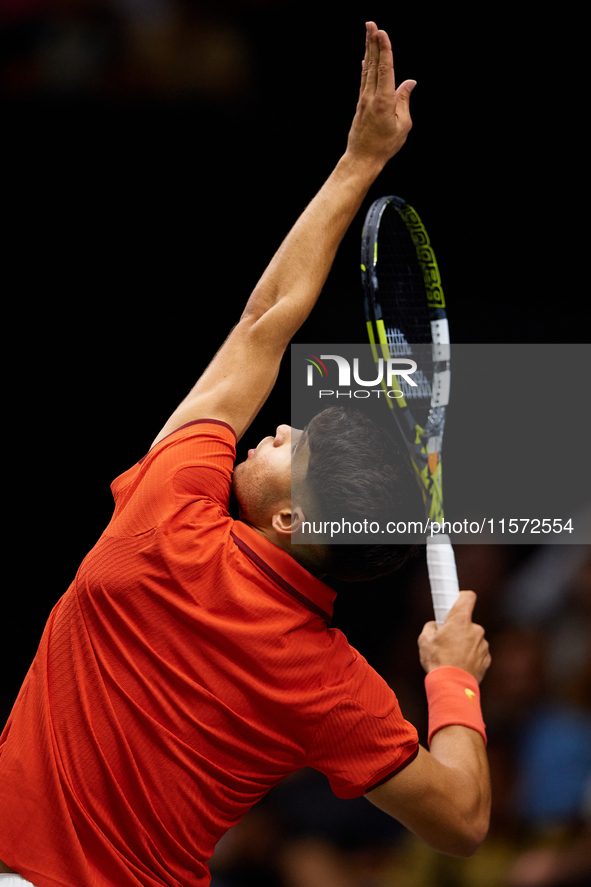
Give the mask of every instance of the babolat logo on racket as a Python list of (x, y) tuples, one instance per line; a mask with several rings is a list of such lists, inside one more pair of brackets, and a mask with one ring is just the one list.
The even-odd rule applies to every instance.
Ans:
[(438, 265), (430, 241), (429, 236), (421, 220), (415, 210), (407, 204), (399, 209), (400, 215), (403, 219), (414, 243), (418, 260), (422, 270), (426, 291), (427, 301), (430, 307), (445, 308), (445, 302)]
[(372, 379), (362, 379), (359, 364), (359, 358), (354, 358), (352, 362), (352, 368), (349, 360), (341, 355), (333, 354), (322, 354), (318, 357), (309, 353), (305, 358), (308, 364), (307, 371), (307, 387), (313, 386), (315, 377), (319, 374), (322, 379), (327, 378), (329, 374), (325, 361), (332, 361), (336, 363), (338, 377), (337, 386), (350, 388), (353, 382), (364, 389), (379, 387), (381, 392), (385, 384), (391, 392), (391, 396), (398, 397), (403, 396), (399, 386), (399, 379), (403, 379), (409, 386), (416, 387), (418, 383), (410, 377), (417, 371), (417, 362), (409, 358), (379, 358), (375, 366), (376, 377)]

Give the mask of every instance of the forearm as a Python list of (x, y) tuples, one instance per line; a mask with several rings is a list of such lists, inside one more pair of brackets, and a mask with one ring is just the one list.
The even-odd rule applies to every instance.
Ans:
[(490, 788), (484, 741), (476, 732), (468, 728), (454, 725), (440, 730), (433, 741), (430, 754), (420, 745), (418, 755), (412, 763), (385, 783), (367, 794), (367, 799), (395, 818), (436, 851), (452, 856), (463, 857), (471, 856), (478, 849), (488, 830), (490, 806)]
[(488, 830), (491, 799), (489, 772), (485, 748), (486, 736), (480, 705), (479, 685), (490, 663), (490, 656), (482, 628), (470, 620), (476, 599), (473, 592), (463, 591), (440, 629), (434, 621), (426, 624), (419, 638), (421, 662), (427, 673), (425, 683), (429, 710), (428, 753), (421, 745), (416, 759), (399, 773), (367, 795), (368, 799), (397, 819), (436, 850), (454, 856), (470, 856), (477, 850)]
[(370, 187), (381, 171), (382, 164), (345, 153), (326, 182), (299, 218), (274, 256), (247, 303), (243, 317), (256, 322), (266, 315), (265, 321), (273, 325), (278, 335), (288, 341), (309, 315), (317, 300), (331, 268), (340, 243), (361, 205)]
[(349, 134), (345, 153), (324, 185), (302, 214), (279, 248), (248, 301), (241, 318), (189, 393), (162, 428), (154, 443), (186, 422), (205, 417), (229, 423), (239, 439), (264, 403), (277, 376), (281, 360), (290, 340), (307, 318), (320, 294), (342, 238), (356, 215), (368, 190), (385, 165), (403, 145), (411, 128), (409, 99), (415, 81), (405, 81), (396, 89), (391, 45), (387, 34), (370, 21), (366, 27), (366, 48), (357, 108)]
[(421, 661), (426, 670), (425, 687), (429, 711), (428, 740), (432, 761), (439, 763), (444, 796), (448, 798), (448, 811), (444, 823), (454, 826), (461, 841), (463, 836), (474, 843), (474, 850), (484, 838), (488, 829), (491, 802), (489, 773), (486, 752), (486, 731), (480, 704), (480, 683), (490, 663), (490, 654), (482, 627), (472, 622), (471, 617), (476, 598), (473, 592), (461, 592), (444, 625), (439, 628), (432, 621), (425, 626), (419, 640)]
[[(435, 802), (433, 812), (439, 829), (448, 827), (458, 838), (457, 855), (465, 855), (464, 850), (470, 851), (470, 842), (474, 843), (473, 852), (484, 839), (488, 830), (491, 800), (490, 778), (486, 751), (483, 739), (476, 731), (464, 726), (452, 725), (439, 730), (433, 737), (430, 748), (431, 755), (444, 769), (440, 772), (442, 797), (445, 801), (445, 813), (442, 817), (442, 809)], [(444, 852), (453, 852), (450, 843)], [(449, 837), (445, 835), (444, 840), (449, 841)]]

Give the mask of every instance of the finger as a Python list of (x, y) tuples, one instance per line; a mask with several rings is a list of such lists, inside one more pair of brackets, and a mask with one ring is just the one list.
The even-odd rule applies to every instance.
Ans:
[(368, 64), (369, 58), (369, 34), (367, 24), (366, 26), (365, 47), (365, 51), (364, 58), (362, 62), (362, 71), (360, 89), (360, 95), (362, 94), (365, 88), (367, 79)]
[(412, 128), (412, 122), (410, 110), (410, 96), (413, 90), (416, 85), (416, 81), (412, 80), (407, 80), (396, 89), (395, 96), (395, 100), (396, 116), (400, 124), (408, 131)]
[(390, 39), (385, 31), (377, 31), (378, 49), (377, 76), (376, 89), (386, 98), (394, 98), (396, 90), (392, 48)]
[(449, 612), (446, 621), (459, 618), (468, 622), (472, 620), (472, 615), (476, 601), (476, 594), (472, 591), (460, 591), (458, 598)]
[(409, 106), (410, 100), (410, 96), (416, 85), (416, 80), (405, 80), (396, 90), (397, 107), (404, 105)]
[(366, 54), (364, 68), (366, 77), (364, 88), (370, 92), (375, 92), (377, 84), (379, 53), (379, 43), (377, 26), (372, 22), (366, 22), (367, 41)]

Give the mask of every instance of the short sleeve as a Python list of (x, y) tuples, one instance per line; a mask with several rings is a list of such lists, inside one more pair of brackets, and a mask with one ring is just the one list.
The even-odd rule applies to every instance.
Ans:
[(181, 427), (163, 439), (140, 461), (110, 484), (115, 503), (115, 512), (108, 529), (109, 534), (124, 535), (138, 535), (158, 526), (189, 503), (202, 499), (207, 499), (224, 509), (228, 507), (235, 456), (235, 436), (233, 430), (225, 423), (213, 420), (198, 420)]
[(315, 733), (309, 749), (308, 764), (326, 775), (334, 795), (343, 799), (359, 797), (389, 778), (411, 761), (418, 753), (418, 735), (415, 727), (404, 719), (397, 698), (389, 686), (363, 659), (361, 665), (364, 670), (363, 681), (355, 698), (344, 698), (330, 710)]

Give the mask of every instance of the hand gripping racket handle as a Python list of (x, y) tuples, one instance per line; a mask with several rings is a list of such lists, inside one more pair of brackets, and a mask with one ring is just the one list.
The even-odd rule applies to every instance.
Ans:
[(436, 622), (439, 627), (443, 624), (448, 613), (459, 595), (459, 586), (453, 549), (449, 538), (446, 534), (427, 537), (427, 563)]

